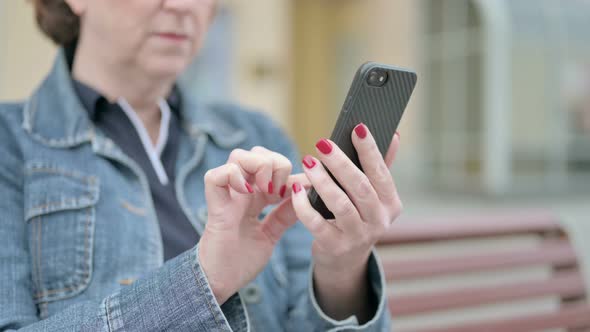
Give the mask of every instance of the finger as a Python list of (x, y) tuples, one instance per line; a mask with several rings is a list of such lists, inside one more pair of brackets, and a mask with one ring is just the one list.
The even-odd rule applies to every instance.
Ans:
[(289, 176), (285, 185), (281, 186), (279, 195), (283, 198), (289, 198), (292, 194), (293, 183), (299, 183), (305, 190), (309, 190), (312, 186), (310, 181), (305, 173), (299, 173), (297, 174), (293, 174)]
[(286, 187), (286, 183), (292, 169), (292, 165), (289, 159), (281, 154), (271, 151), (263, 147), (255, 146), (251, 151), (265, 156), (272, 161), (272, 180), (268, 183), (267, 188), (267, 193), (274, 195), (277, 199), (281, 197), (279, 196), (281, 188)]
[(385, 157), (385, 162), (388, 168), (391, 168), (397, 154), (397, 152), (399, 148), (400, 140), (400, 136), (399, 132), (396, 131), (396, 132), (393, 137)]
[[(367, 127), (361, 123), (354, 128), (352, 135), (352, 141), (358, 155), (361, 166), (381, 201), (393, 204), (394, 201), (397, 201), (397, 190), (392, 176), (378, 148), (372, 135)], [(393, 149), (397, 149), (394, 145)], [(394, 135), (394, 141), (396, 135)]]
[(320, 162), (312, 156), (308, 155), (303, 158), (303, 168), (312, 185), (324, 202), (326, 206), (334, 215), (337, 222), (337, 227), (341, 229), (347, 234), (352, 235), (360, 233), (362, 230), (363, 223), (356, 206), (353, 203), (349, 197), (333, 180)]
[(207, 171), (204, 177), (206, 198), (209, 210), (219, 209), (223, 209), (230, 200), (231, 198), (229, 189), (230, 188), (239, 193), (245, 194), (254, 192), (252, 188), (246, 181), (237, 165), (229, 163)]
[(293, 225), (298, 219), (293, 206), (292, 200), (289, 199), (282, 202), (265, 217), (262, 223), (262, 230), (269, 238), (273, 244), (277, 243), (280, 239), (285, 231)]
[(326, 139), (322, 139), (315, 145), (320, 153), (320, 158), (324, 164), (344, 189), (356, 207), (363, 220), (368, 221), (376, 219), (379, 212), (380, 202), (376, 191), (368, 178), (336, 144)]
[(314, 238), (318, 240), (323, 246), (335, 248), (340, 240), (340, 236), (341, 232), (335, 227), (327, 221), (312, 207), (306, 194), (306, 190), (298, 183), (294, 183), (292, 188), (293, 194), (291, 200), (297, 217), (310, 232)]
[(260, 192), (267, 192), (269, 183), (272, 179), (272, 160), (265, 156), (241, 149), (234, 149), (231, 153), (228, 159), (229, 163), (237, 164), (243, 172), (245, 178), (249, 180), (253, 178), (253, 181)]

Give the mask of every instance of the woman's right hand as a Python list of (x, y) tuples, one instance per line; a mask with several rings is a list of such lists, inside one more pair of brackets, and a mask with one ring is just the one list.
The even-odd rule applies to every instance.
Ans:
[(290, 187), (291, 183), (304, 180), (301, 176), (290, 176), (292, 166), (289, 160), (284, 156), (261, 147), (255, 147), (248, 151), (240, 149), (233, 150), (226, 164), (208, 171), (205, 175), (205, 192), (208, 210), (208, 220), (199, 244), (199, 259), (217, 301), (221, 305), (233, 294), (256, 277), (268, 262), (274, 247), (284, 232), (297, 221), (290, 199), (285, 200), (262, 220), (258, 218), (265, 206), (279, 202), (291, 193)]

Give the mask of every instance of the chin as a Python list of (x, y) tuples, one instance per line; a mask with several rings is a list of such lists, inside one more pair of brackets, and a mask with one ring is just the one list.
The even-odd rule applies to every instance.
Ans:
[(150, 76), (160, 79), (176, 78), (187, 68), (190, 63), (190, 57), (186, 56), (159, 56), (151, 59), (145, 62), (145, 67)]

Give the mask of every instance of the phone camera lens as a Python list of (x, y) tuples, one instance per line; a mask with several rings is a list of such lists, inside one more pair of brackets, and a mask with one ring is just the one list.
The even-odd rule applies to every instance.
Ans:
[(367, 79), (367, 83), (371, 86), (380, 87), (384, 85), (386, 83), (388, 76), (387, 72), (383, 70), (379, 69), (374, 69), (370, 71)]

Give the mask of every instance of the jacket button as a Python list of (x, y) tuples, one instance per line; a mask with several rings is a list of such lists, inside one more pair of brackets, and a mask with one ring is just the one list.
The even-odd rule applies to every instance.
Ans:
[(255, 284), (252, 284), (248, 285), (242, 290), (241, 295), (243, 296), (243, 300), (247, 303), (258, 303), (260, 302), (262, 297), (260, 287)]
[(119, 281), (119, 284), (125, 286), (131, 285), (135, 280), (134, 278), (125, 278), (127, 279), (123, 279)]

